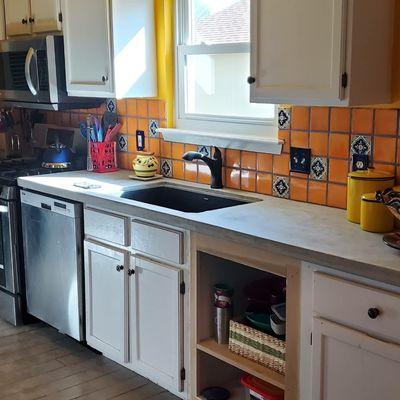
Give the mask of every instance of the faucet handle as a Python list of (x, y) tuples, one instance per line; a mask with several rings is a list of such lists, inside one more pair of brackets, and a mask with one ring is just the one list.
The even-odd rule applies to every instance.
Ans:
[(213, 158), (217, 160), (222, 160), (222, 154), (219, 148), (215, 146), (213, 146), (214, 149)]

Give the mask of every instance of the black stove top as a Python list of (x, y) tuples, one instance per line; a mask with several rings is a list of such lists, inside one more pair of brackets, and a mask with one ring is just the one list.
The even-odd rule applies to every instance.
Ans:
[(37, 175), (42, 175), (73, 170), (71, 169), (51, 169), (43, 168), (40, 161), (33, 159), (9, 159), (0, 161), (0, 185), (7, 186), (16, 186), (18, 177)]

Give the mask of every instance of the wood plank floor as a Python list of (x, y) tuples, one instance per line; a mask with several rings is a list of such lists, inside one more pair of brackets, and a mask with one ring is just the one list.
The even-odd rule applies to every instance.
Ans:
[(44, 324), (40, 323), (16, 328), (0, 320), (0, 400), (32, 400), (36, 399), (55, 400), (104, 400), (108, 399), (125, 400), (174, 400), (178, 398), (146, 379), (106, 358), (91, 351), (70, 338), (60, 334), (55, 330)]

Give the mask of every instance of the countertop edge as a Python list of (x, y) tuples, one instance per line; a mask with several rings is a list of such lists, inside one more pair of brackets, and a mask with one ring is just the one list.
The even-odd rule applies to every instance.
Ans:
[(100, 208), (111, 208), (109, 203), (113, 204), (113, 211), (159, 222), (172, 225), (204, 235), (226, 239), (253, 247), (288, 256), (301, 261), (360, 276), (392, 285), (400, 286), (400, 272), (395, 270), (377, 265), (369, 264), (346, 258), (339, 257), (298, 246), (283, 243), (249, 234), (188, 219), (156, 210), (151, 210), (134, 205), (128, 205), (111, 199), (95, 196), (90, 193), (77, 192), (66, 189), (56, 188), (43, 184), (22, 179), (18, 180), (21, 188), (41, 192), (58, 197), (63, 197), (70, 200), (85, 203), (89, 203)]

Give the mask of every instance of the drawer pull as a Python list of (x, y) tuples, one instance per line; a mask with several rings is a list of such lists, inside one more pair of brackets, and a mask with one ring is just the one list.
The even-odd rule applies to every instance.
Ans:
[(125, 267), (121, 265), (117, 265), (119, 266), (116, 266), (116, 270), (119, 272), (123, 270), (124, 268)]
[(128, 276), (131, 276), (135, 274), (135, 270), (134, 269), (130, 269), (129, 271), (128, 269)]
[(370, 308), (368, 311), (368, 315), (372, 320), (373, 318), (373, 320), (378, 318), (380, 314), (380, 310), (377, 308)]

